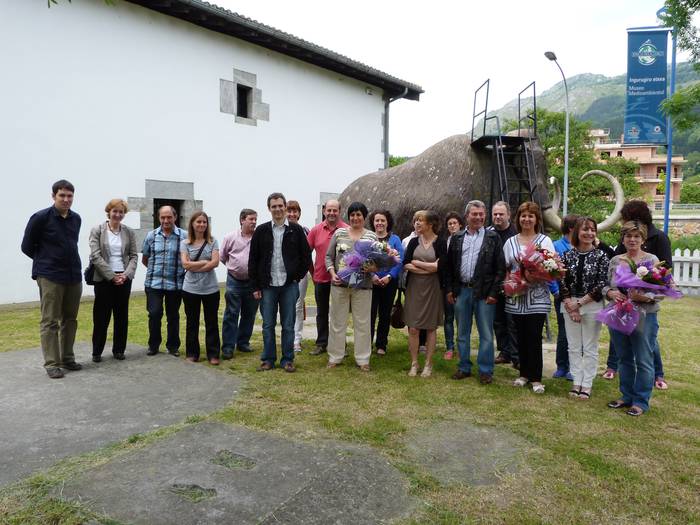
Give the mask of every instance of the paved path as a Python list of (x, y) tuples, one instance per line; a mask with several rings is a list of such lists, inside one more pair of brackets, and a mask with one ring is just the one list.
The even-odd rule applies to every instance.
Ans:
[(76, 359), (84, 364), (84, 370), (67, 373), (63, 379), (49, 379), (42, 367), (43, 359), (38, 349), (0, 353), (0, 486), (22, 478), (38, 470), (44, 470), (63, 458), (83, 453), (126, 438), (132, 434), (146, 432), (182, 421), (187, 416), (212, 412), (232, 400), (240, 385), (240, 380), (231, 374), (220, 373), (205, 366), (191, 364), (163, 353), (150, 357), (142, 347), (128, 346), (125, 361), (115, 361), (107, 351), (100, 364), (90, 362), (90, 344), (76, 344)]
[(60, 488), (60, 498), (87, 502), (91, 508), (121, 522), (149, 525), (240, 524), (341, 524), (356, 525), (381, 523), (408, 514), (414, 507), (414, 502), (408, 495), (408, 482), (382, 456), (368, 448), (330, 442), (301, 443), (266, 433), (213, 422), (204, 422), (184, 429), (150, 446), (91, 470)]

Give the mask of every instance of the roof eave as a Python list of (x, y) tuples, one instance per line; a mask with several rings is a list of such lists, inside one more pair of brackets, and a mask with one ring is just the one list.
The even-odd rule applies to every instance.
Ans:
[(420, 86), (397, 78), (327, 49), (242, 16), (215, 5), (198, 0), (126, 0), (132, 3), (194, 24), (209, 30), (228, 35), (320, 67), (367, 83), (383, 90), (388, 97), (397, 97), (405, 93), (404, 98), (418, 101), (420, 96), (424, 91)]

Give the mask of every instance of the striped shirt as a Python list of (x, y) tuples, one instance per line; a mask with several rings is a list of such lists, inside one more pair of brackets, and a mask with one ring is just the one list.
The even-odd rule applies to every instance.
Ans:
[(159, 226), (158, 228), (148, 233), (144, 241), (142, 249), (143, 256), (149, 259), (144, 287), (168, 291), (181, 290), (185, 273), (180, 260), (180, 245), (187, 237), (187, 231), (174, 226), (173, 232), (166, 237)]
[(466, 229), (463, 241), (462, 252), (462, 256), (460, 270), (460, 276), (462, 283), (469, 283), (472, 279), (474, 275), (476, 265), (483, 241), (485, 233), (485, 228), (482, 228), (473, 233)]
[(287, 229), (289, 224), (286, 219), (283, 224), (277, 225), (272, 221), (273, 246), (273, 250), (271, 262), (271, 286), (279, 287), (284, 285), (287, 279), (287, 275), (284, 263), (282, 251), (282, 245), (283, 237)]
[[(550, 311), (551, 305), (550, 293), (548, 284), (544, 283), (531, 286), (528, 288), (526, 293), (518, 297), (505, 297), (505, 312), (516, 315), (535, 314), (542, 313), (546, 314)], [(505, 259), (507, 269), (512, 272), (519, 269), (519, 259), (526, 246), (519, 243), (520, 235), (515, 235), (507, 240), (503, 248)], [(532, 243), (552, 252), (555, 252), (553, 244), (550, 238), (543, 234), (539, 234), (534, 239)]]

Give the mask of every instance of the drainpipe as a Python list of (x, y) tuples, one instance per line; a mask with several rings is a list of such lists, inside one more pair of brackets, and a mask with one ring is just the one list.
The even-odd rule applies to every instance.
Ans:
[(384, 155), (384, 169), (387, 169), (389, 166), (389, 104), (397, 100), (405, 97), (408, 92), (408, 88), (405, 86), (403, 93), (397, 97), (391, 98), (385, 98), (384, 115), (384, 148), (385, 146)]

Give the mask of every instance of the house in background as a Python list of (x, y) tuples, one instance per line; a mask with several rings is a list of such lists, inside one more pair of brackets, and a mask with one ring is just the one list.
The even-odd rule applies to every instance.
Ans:
[[(638, 145), (624, 144), (621, 136), (619, 140), (610, 139), (610, 129), (591, 129), (590, 134), (591, 142), (596, 156), (603, 161), (612, 157), (620, 157), (636, 162), (639, 166), (635, 174), (637, 180), (640, 184), (644, 195), (649, 201), (653, 202), (655, 209), (663, 205), (665, 190), (665, 176), (667, 159), (666, 154), (657, 154), (658, 145)], [(672, 161), (671, 190), (670, 203), (679, 202), (683, 177), (683, 166), (687, 161), (681, 156), (673, 156)]]
[[(112, 197), (127, 198), (131, 209), (124, 222), (138, 231), (140, 239), (157, 224), (156, 211), (160, 205), (171, 204), (180, 211), (180, 225), (185, 227), (192, 210), (201, 207), (212, 217), (213, 234), (218, 238), (238, 227), (238, 213), (243, 207), (258, 210), (260, 223), (269, 219), (265, 197), (275, 190), (302, 203), (302, 222), (313, 224), (319, 193), (337, 191), (358, 177), (383, 167), (387, 148), (389, 102), (401, 98), (419, 101), (421, 87), (276, 29), (199, 0), (127, 0), (109, 5), (100, 0), (60, 2), (49, 9), (43, 1), (10, 0), (0, 3), (0, 48), (3, 52), (0, 142), (0, 171), (9, 193), (5, 224), (11, 254), (0, 261), (0, 303), (37, 300), (37, 285), (30, 279), (31, 263), (19, 250), (25, 224), (32, 213), (51, 204), (51, 183), (64, 177), (76, 186), (74, 209), (84, 218), (79, 247), (84, 267), (88, 265), (88, 230), (105, 219), (104, 206)], [(140, 266), (133, 289), (142, 289), (144, 272)], [(226, 273), (221, 266), (218, 277), (223, 281)]]

